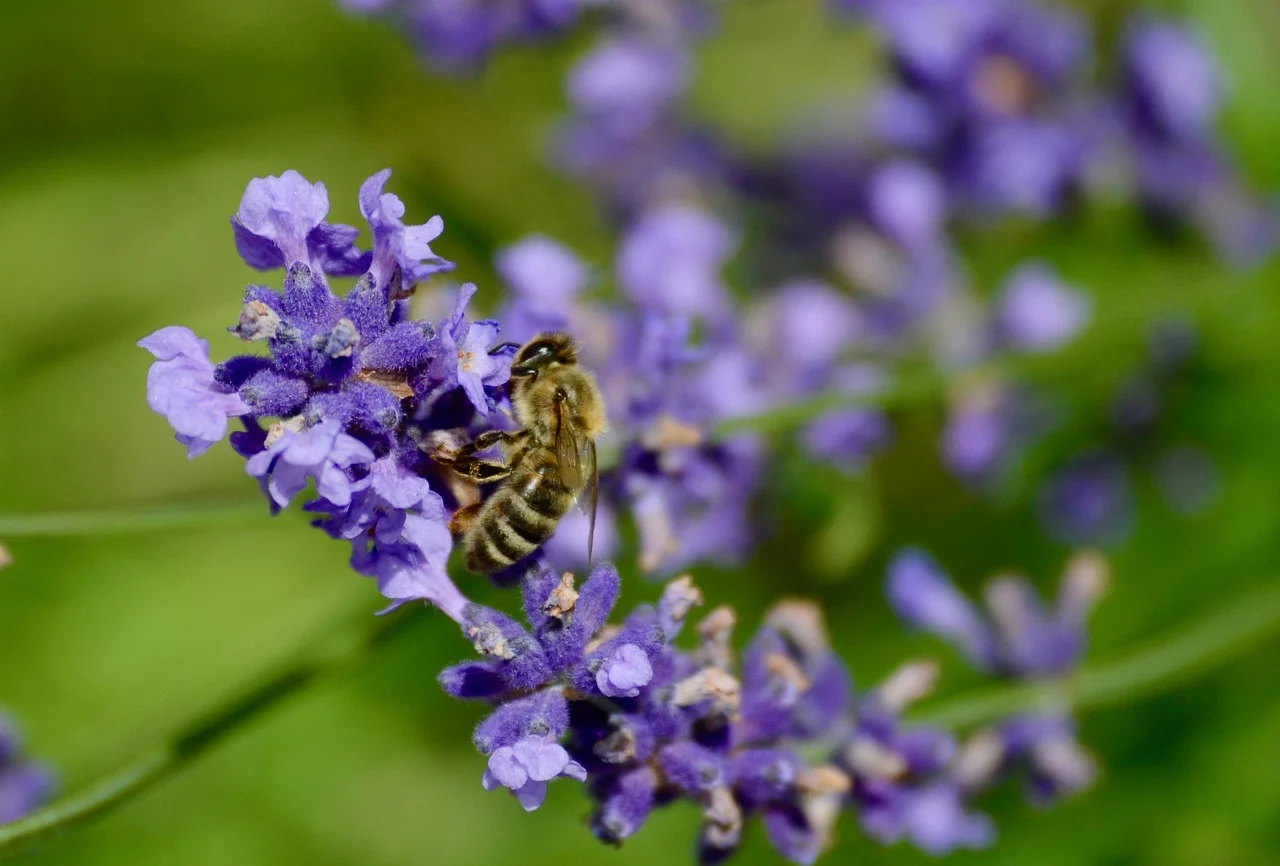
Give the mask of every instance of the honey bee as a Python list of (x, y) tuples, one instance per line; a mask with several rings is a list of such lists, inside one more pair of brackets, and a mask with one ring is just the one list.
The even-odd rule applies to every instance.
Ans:
[[(560, 521), (589, 488), (586, 509), (589, 517), (588, 558), (591, 559), (598, 492), (598, 471), (595, 441), (607, 428), (604, 398), (592, 373), (578, 364), (578, 346), (568, 333), (541, 333), (518, 350), (512, 363), (509, 392), (519, 431), (488, 431), (450, 455), (437, 454), (436, 460), (476, 483), (502, 482), (485, 501), (458, 509), (451, 522), (451, 532), (462, 539), (467, 569), (480, 574), (496, 573), (527, 557), (551, 537)], [(477, 458), (477, 454), (500, 444), (505, 455), (502, 461)], [(490, 350), (492, 355), (515, 344), (505, 343)]]

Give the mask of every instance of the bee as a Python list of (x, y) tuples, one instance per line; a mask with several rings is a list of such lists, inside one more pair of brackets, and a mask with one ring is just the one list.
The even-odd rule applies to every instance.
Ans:
[[(596, 439), (604, 433), (607, 423), (603, 396), (593, 374), (578, 363), (578, 346), (565, 332), (541, 333), (519, 349), (512, 362), (509, 392), (519, 431), (488, 431), (450, 455), (437, 455), (436, 459), (477, 484), (502, 483), (485, 501), (458, 509), (451, 522), (451, 532), (463, 542), (467, 569), (480, 574), (496, 573), (527, 557), (550, 538), (563, 517), (586, 492), (589, 523), (588, 556), (591, 560), (598, 491)], [(501, 444), (504, 460), (481, 459), (475, 455)], [(490, 350), (492, 355), (517, 344), (505, 343)]]

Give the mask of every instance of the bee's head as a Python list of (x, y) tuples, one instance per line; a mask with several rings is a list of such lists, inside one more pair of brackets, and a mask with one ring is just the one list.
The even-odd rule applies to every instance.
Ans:
[(511, 371), (513, 376), (527, 376), (536, 378), (540, 371), (554, 364), (573, 365), (578, 362), (578, 349), (572, 337), (563, 332), (541, 333), (520, 349), (512, 365)]

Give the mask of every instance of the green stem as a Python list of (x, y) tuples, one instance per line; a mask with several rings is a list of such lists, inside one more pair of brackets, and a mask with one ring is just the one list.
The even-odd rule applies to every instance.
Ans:
[(852, 408), (873, 406), (888, 409), (892, 409), (932, 402), (945, 392), (949, 379), (935, 372), (900, 377), (891, 387), (857, 394), (829, 392), (769, 409), (760, 413), (727, 418), (712, 427), (712, 438), (720, 439), (744, 432), (755, 432), (767, 434), (782, 432), (801, 426), (829, 412)]
[(0, 515), (0, 538), (118, 534), (127, 534), (217, 523), (233, 523), (262, 517), (268, 510), (261, 500), (249, 502), (198, 503), (127, 508), (118, 510), (19, 515)]
[(1010, 685), (926, 707), (911, 717), (916, 721), (948, 727), (969, 727), (1040, 708), (1069, 707), (1079, 711), (1125, 703), (1176, 687), (1226, 661), (1241, 654), (1280, 630), (1280, 586), (1259, 592), (1234, 603), (1199, 622), (1116, 661), (1084, 668), (1075, 678), (1056, 684)]
[(291, 662), (175, 731), (158, 748), (128, 767), (102, 781), (63, 798), (22, 819), (0, 827), (0, 858), (18, 853), (52, 833), (87, 822), (110, 811), (174, 773), (282, 703), (321, 680), (357, 663), (417, 619), (403, 613), (374, 618), (362, 609), (358, 628), (348, 626), (334, 630), (329, 628), (310, 650), (300, 654)]

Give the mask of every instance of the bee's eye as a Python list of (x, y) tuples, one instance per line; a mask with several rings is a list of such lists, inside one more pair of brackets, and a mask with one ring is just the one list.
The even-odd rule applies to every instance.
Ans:
[(554, 345), (548, 341), (539, 341), (528, 346), (524, 352), (522, 360), (527, 361), (535, 359), (547, 359), (554, 355), (555, 351)]

